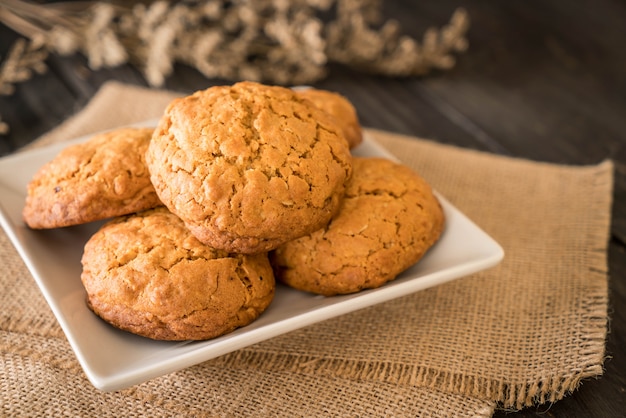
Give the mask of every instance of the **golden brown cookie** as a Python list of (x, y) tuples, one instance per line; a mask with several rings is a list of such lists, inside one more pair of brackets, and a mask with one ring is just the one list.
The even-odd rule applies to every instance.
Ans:
[(40, 229), (61, 227), (80, 224), (135, 212), (155, 207), (161, 204), (151, 183), (144, 156), (153, 132), (153, 128), (121, 128), (95, 135), (85, 142), (69, 146), (58, 154), (55, 158), (40, 168), (28, 185), (26, 202), (23, 211), (23, 220), (32, 228)]
[(114, 219), (106, 224), (87, 241), (82, 259), (83, 271), (81, 278), (87, 293), (89, 307), (99, 316), (116, 327), (153, 339), (164, 340), (202, 340), (216, 337), (253, 322), (269, 305), (274, 295), (275, 285), (273, 273), (266, 254), (246, 255), (232, 254), (203, 245), (187, 230), (181, 220), (163, 207)]
[(400, 273), (418, 261), (438, 239), (444, 227), (444, 215), (441, 207), (428, 184), (418, 175), (406, 166), (381, 158), (353, 158), (353, 176), (347, 187), (345, 197), (337, 215), (327, 226), (309, 235), (284, 244), (269, 255), (277, 279), (297, 289), (324, 295), (353, 293), (365, 289), (378, 287), (392, 280)]
[(347, 180), (351, 173), (351, 154), (340, 129), (331, 117), (289, 89), (242, 81), (232, 86), (216, 86), (173, 101), (167, 108), (156, 129), (146, 155), (152, 181), (161, 200), (174, 213), (180, 217), (199, 240), (216, 248), (243, 253), (265, 252), (285, 242), (318, 229), (328, 222), (338, 208)]
[(345, 97), (338, 93), (320, 89), (308, 88), (306, 89), (297, 90), (298, 94), (311, 100), (314, 104), (334, 117), (341, 127), (345, 137), (348, 142), (351, 149), (355, 147), (361, 143), (363, 139), (361, 127), (356, 110), (350, 101)]

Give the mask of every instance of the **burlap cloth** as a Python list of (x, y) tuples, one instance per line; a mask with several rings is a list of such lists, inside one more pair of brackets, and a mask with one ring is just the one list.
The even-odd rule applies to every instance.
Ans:
[[(0, 236), (1, 281), (0, 286), (0, 412), (3, 416), (264, 416), (491, 416), (496, 408), (514, 408), (560, 399), (576, 388), (582, 379), (602, 375), (607, 327), (607, 253), (613, 173), (609, 160), (594, 166), (576, 167), (546, 164), (471, 151), (381, 131), (369, 130), (373, 137), (415, 170), (501, 244), (507, 253), (500, 266), (449, 283), (295, 331), (187, 369), (118, 392), (102, 393), (90, 385), (35, 283), (3, 232)], [(37, 147), (103, 129), (157, 117), (176, 93), (143, 89), (113, 82), (105, 85), (83, 111), (32, 145)]]

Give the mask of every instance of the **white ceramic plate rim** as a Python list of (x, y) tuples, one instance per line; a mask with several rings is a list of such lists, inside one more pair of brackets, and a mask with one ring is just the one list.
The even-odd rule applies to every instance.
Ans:
[[(438, 193), (446, 216), (446, 228), (438, 243), (418, 263), (399, 275), (397, 279), (382, 287), (353, 294), (326, 298), (301, 292), (279, 285), (273, 302), (264, 314), (252, 324), (213, 340), (197, 342), (164, 342), (154, 341), (117, 330), (100, 320), (86, 307), (84, 290), (80, 281), (80, 258), (83, 244), (101, 223), (48, 231), (32, 231), (23, 222), (21, 216), (27, 185), (35, 171), (69, 144), (86, 140), (90, 135), (75, 140), (38, 149), (22, 152), (0, 159), (0, 223), (31, 273), (64, 332), (87, 377), (96, 388), (106, 391), (120, 390), (156, 377), (176, 371), (300, 328), (466, 276), (497, 265), (505, 255), (499, 244)], [(397, 159), (366, 134), (363, 143), (353, 151), (354, 155), (383, 157)], [(154, 126), (157, 121), (151, 120), (137, 125)]]

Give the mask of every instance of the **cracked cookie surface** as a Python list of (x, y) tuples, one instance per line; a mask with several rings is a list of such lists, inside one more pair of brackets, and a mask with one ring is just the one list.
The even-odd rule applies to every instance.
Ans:
[(118, 218), (109, 222), (93, 235), (85, 246), (81, 279), (88, 294), (88, 304), (97, 315), (118, 328), (153, 339), (164, 340), (202, 340), (217, 337), (252, 322), (267, 308), (274, 296), (275, 284), (273, 273), (266, 254), (244, 255), (217, 250), (200, 243), (185, 227), (181, 220), (163, 207)]
[(153, 128), (121, 128), (95, 135), (83, 143), (72, 145), (64, 149), (52, 160), (40, 168), (27, 186), (27, 196), (23, 214), (24, 221), (32, 228), (40, 229), (61, 227), (80, 224), (144, 210), (161, 205), (150, 179), (144, 156), (153, 132)]
[(338, 93), (326, 90), (310, 88), (297, 90), (297, 93), (313, 102), (316, 106), (325, 111), (335, 118), (348, 142), (350, 149), (354, 148), (362, 142), (363, 138), (362, 129), (356, 110), (350, 101), (345, 97)]
[(269, 255), (277, 279), (297, 289), (328, 296), (338, 294), (354, 293), (363, 289), (378, 287), (392, 280), (403, 271), (418, 261), (439, 238), (443, 230), (445, 221), (443, 212), (439, 202), (426, 181), (408, 167), (385, 159), (355, 157), (353, 161), (353, 175), (347, 187), (343, 202), (337, 214), (327, 226), (309, 235), (284, 244)]
[(214, 247), (240, 253), (266, 252), (287, 241), (314, 231), (327, 223), (337, 210), (347, 181), (351, 174), (351, 154), (340, 128), (330, 116), (289, 89), (242, 81), (231, 86), (216, 86), (173, 101), (164, 112), (156, 129), (146, 155), (152, 181), (161, 200), (174, 213), (180, 217), (199, 240)]

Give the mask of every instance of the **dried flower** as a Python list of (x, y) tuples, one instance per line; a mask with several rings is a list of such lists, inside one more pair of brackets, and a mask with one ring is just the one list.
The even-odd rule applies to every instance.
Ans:
[[(398, 23), (391, 20), (376, 29), (380, 16), (381, 0), (191, 0), (176, 2), (162, 0), (113, 4), (102, 1), (87, 1), (44, 5), (20, 0), (4, 0), (0, 7), (0, 21), (31, 40), (29, 44), (23, 39), (16, 42), (0, 68), (0, 94), (11, 94), (15, 83), (29, 79), (33, 72), (45, 71), (44, 62), (49, 52), (61, 55), (80, 53), (86, 56), (91, 69), (110, 68), (129, 63), (139, 68), (150, 86), (162, 86), (171, 74), (176, 63), (188, 64), (209, 78), (221, 78), (235, 81), (245, 79), (284, 85), (312, 83), (326, 77), (329, 62), (338, 62), (356, 69), (391, 76), (407, 76), (424, 75), (433, 69), (447, 70), (455, 64), (453, 53), (465, 50), (467, 46), (465, 35), (469, 25), (467, 14), (462, 8), (455, 12), (449, 24), (440, 29), (427, 29), (421, 43), (402, 34)], [(320, 20), (323, 13), (327, 21)]]
[(467, 41), (464, 36), (469, 26), (469, 19), (464, 9), (456, 9), (449, 24), (440, 29), (430, 28), (425, 32), (422, 44), (409, 37), (401, 35), (398, 23), (392, 20), (388, 21), (378, 30), (372, 29), (366, 20), (364, 14), (354, 13), (354, 9), (340, 9), (338, 20), (329, 24), (327, 40), (329, 44), (328, 53), (330, 59), (365, 71), (392, 76), (415, 76), (424, 75), (433, 69), (447, 70), (454, 66), (455, 62), (452, 53), (464, 51), (467, 47)]
[(89, 24), (84, 29), (84, 42), (81, 49), (83, 49), (89, 59), (89, 66), (94, 69), (99, 69), (105, 67), (115, 67), (127, 61), (127, 55), (126, 51), (118, 39), (115, 32), (114, 23), (115, 13), (112, 5), (103, 3), (98, 3), (93, 8), (93, 16)]
[(29, 42), (24, 39), (18, 39), (12, 47), (0, 68), (0, 94), (5, 95), (11, 95), (14, 91), (14, 84), (31, 79), (33, 72), (42, 74), (46, 69), (45, 60), (49, 53), (44, 49), (41, 38), (37, 37)]

